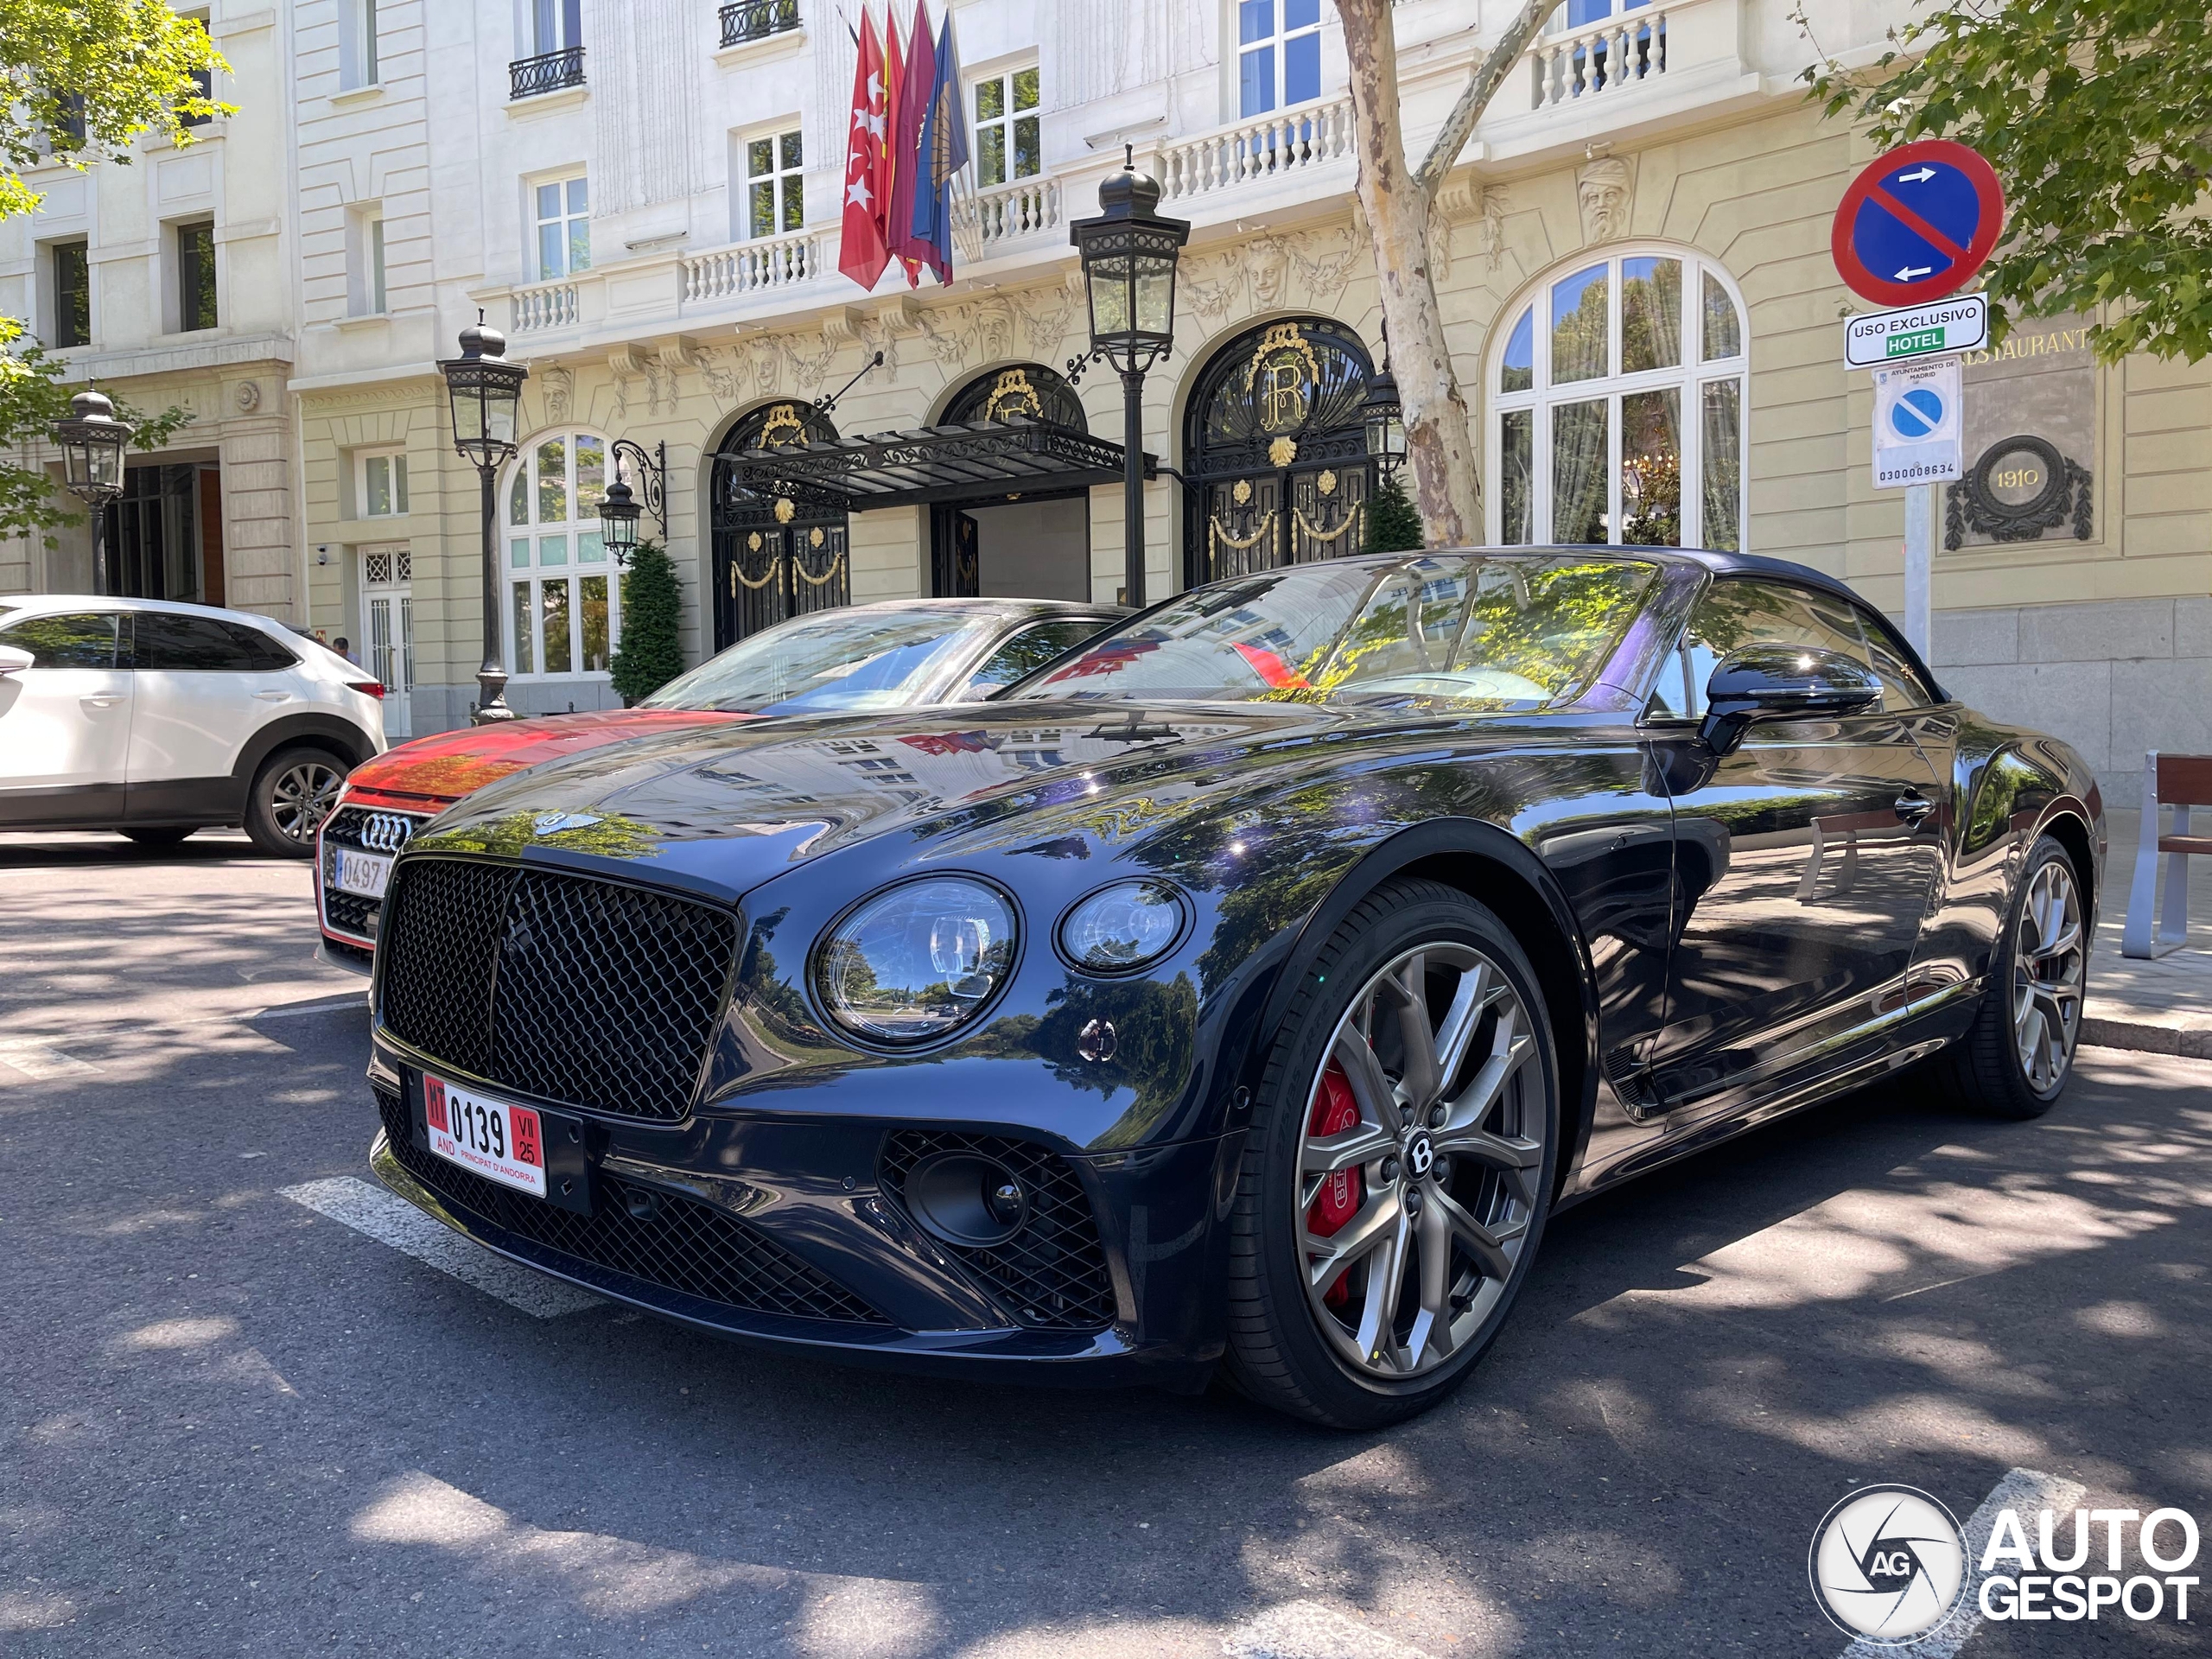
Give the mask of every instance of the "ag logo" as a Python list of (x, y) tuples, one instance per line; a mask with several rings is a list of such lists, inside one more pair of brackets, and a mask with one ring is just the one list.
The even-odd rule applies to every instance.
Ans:
[(1877, 1643), (1905, 1643), (1932, 1631), (1952, 1615), (1966, 1582), (1966, 1551), (1962, 1533), (1948, 1511), (1936, 1499), (1915, 1488), (1887, 1484), (1866, 1487), (1835, 1505), (1816, 1529), (1808, 1558), (1808, 1572), (1815, 1599), (1829, 1618), (1847, 1634)]

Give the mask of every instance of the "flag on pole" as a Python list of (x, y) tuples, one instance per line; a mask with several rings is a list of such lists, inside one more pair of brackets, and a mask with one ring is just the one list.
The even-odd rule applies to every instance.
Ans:
[(952, 195), (954, 181), (969, 160), (960, 77), (950, 10), (946, 10), (935, 54), (934, 74), (921, 132), (912, 229), (918, 246), (930, 250), (925, 259), (943, 285), (952, 281)]
[[(886, 247), (895, 253), (897, 243), (890, 227), (895, 225), (894, 208), (900, 176), (911, 173), (911, 153), (902, 160), (897, 136), (906, 90), (905, 49), (893, 10), (887, 4), (883, 47), (885, 67), (887, 130), (880, 153), (881, 173), (876, 193)], [(918, 267), (912, 260), (899, 260), (911, 288), (918, 285)]]
[(918, 2), (906, 60), (899, 110), (892, 124), (893, 139), (898, 152), (898, 174), (889, 207), (887, 238), (890, 251), (906, 263), (910, 283), (916, 283), (920, 267), (933, 263), (931, 247), (914, 234), (916, 204), (927, 185), (921, 153), (921, 133), (936, 82), (935, 51), (925, 4)]
[(882, 156), (887, 127), (883, 58), (871, 15), (864, 10), (855, 68), (845, 174), (839, 270), (865, 290), (872, 290), (888, 260), (883, 200), (878, 193), (882, 173)]

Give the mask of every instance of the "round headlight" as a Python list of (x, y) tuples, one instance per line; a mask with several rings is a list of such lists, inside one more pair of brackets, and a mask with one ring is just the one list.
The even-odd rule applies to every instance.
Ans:
[(978, 881), (957, 878), (937, 878), (904, 883), (863, 902), (830, 931), (817, 957), (817, 985), (823, 1004), (837, 1023), (863, 1038), (887, 1044), (915, 1044), (941, 1037), (977, 1015), (1011, 970), (1015, 950), (1016, 921), (1012, 907), (996, 891)]
[(1168, 951), (1183, 928), (1183, 906), (1175, 891), (1162, 881), (1131, 880), (1112, 885), (1086, 897), (1069, 911), (1060, 926), (1060, 943), (1068, 958), (1080, 967), (1099, 973), (1119, 973), (1138, 969)]

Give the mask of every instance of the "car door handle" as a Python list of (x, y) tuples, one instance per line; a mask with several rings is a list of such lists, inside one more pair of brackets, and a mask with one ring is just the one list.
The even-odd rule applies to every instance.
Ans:
[(280, 702), (289, 700), (290, 694), (282, 690), (263, 690), (253, 694), (257, 700), (272, 702)]
[(106, 709), (124, 701), (120, 694), (97, 694), (86, 696), (80, 698), (80, 703), (89, 709)]
[(1898, 817), (1909, 823), (1916, 825), (1936, 810), (1936, 804), (1915, 791), (1900, 795), (1894, 803), (1894, 809)]

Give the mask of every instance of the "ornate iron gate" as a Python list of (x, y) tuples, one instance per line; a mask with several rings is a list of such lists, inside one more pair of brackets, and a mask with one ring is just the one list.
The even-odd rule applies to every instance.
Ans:
[[(715, 631), (716, 650), (782, 620), (850, 603), (848, 516), (841, 500), (803, 492), (775, 495), (739, 486), (731, 461), (717, 459), (710, 482)], [(836, 431), (826, 417), (804, 404), (779, 403), (754, 410), (733, 427), (719, 446), (721, 454), (836, 440)]]

